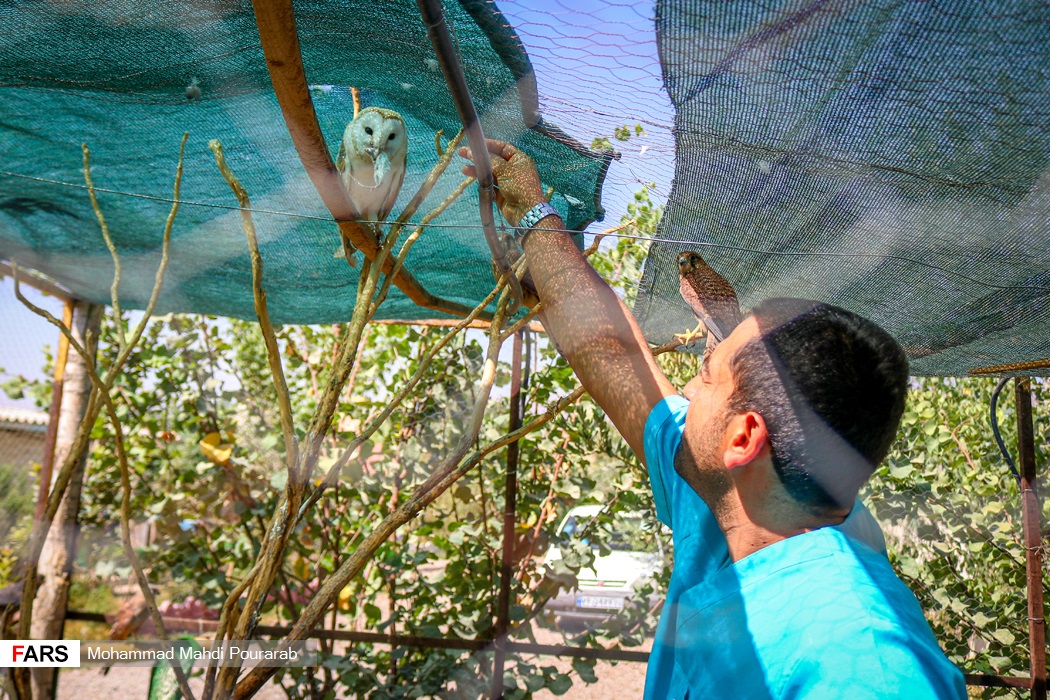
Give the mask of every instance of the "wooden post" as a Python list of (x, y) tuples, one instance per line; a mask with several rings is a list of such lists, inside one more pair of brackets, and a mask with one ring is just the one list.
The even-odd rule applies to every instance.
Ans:
[[(52, 478), (57, 434), (62, 400), (64, 375), (69, 352), (69, 343), (65, 335), (60, 333), (53, 371), (52, 393), (49, 417), (39, 478), (38, 496), (34, 516), (35, 521), (41, 519), (45, 513)], [(68, 298), (64, 303), (62, 323), (67, 328), (71, 328), (75, 301)]]
[(1035, 700), (1047, 700), (1046, 645), (1042, 569), (1042, 557), (1040, 504), (1036, 488), (1036, 472), (1031, 387), (1029, 378), (1018, 377), (1015, 381), (1015, 390), (1018, 427), (1018, 449), (1022, 496), (1024, 539), (1026, 554), (1028, 613), (1031, 662), (1031, 697)]
[[(85, 449), (72, 476), (42, 550), (38, 572), (43, 579), (34, 602), (31, 636), (35, 639), (58, 639), (62, 637), (73, 565), (76, 555), (79, 528), (77, 520), (87, 454)], [(52, 454), (52, 463), (63, 463), (86, 412), (91, 385), (84, 359), (76, 352), (68, 354), (63, 373)], [(93, 354), (97, 341), (103, 306), (79, 301), (73, 304), (71, 330), (74, 337)], [(34, 700), (50, 700), (55, 697), (57, 673), (55, 668), (34, 668), (32, 672), (32, 691)], [(40, 487), (41, 492), (50, 490), (51, 483), (42, 481)], [(52, 421), (57, 413), (53, 406)]]

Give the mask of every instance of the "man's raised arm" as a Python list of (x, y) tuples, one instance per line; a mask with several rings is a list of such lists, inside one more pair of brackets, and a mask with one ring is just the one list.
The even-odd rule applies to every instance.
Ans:
[[(540, 220), (524, 238), (524, 247), (532, 279), (544, 308), (540, 314), (545, 328), (588, 392), (611, 419), (638, 457), (644, 462), (643, 440), (645, 423), (652, 408), (663, 398), (678, 393), (657, 365), (635, 319), (613, 290), (595, 271), (576, 247), (557, 214)], [(535, 165), (530, 158), (510, 144), (489, 139), (489, 154), (498, 189), (496, 200), (509, 223), (515, 226), (536, 205), (546, 201)], [(473, 166), (466, 166), (463, 173), (473, 176)], [(469, 158), (469, 149), (463, 148), (459, 154)]]

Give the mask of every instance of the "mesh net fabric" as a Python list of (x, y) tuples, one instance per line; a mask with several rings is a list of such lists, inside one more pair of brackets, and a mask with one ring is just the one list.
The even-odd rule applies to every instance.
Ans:
[(745, 308), (768, 296), (796, 296), (823, 300), (864, 314), (892, 332), (908, 351), (914, 375), (963, 375), (978, 367), (1050, 358), (1050, 172), (1047, 157), (1050, 133), (1050, 6), (1036, 1), (955, 3), (839, 2), (676, 2), (657, 2), (657, 33), (665, 83), (675, 108), (676, 174), (658, 238), (682, 242), (652, 244), (636, 307), (649, 340), (660, 343), (696, 324), (677, 292), (676, 253), (694, 248), (735, 285)]
[[(81, 142), (91, 147), (93, 179), (122, 261), (121, 300), (126, 308), (143, 308), (152, 288), (181, 136), (189, 132), (179, 214), (173, 230), (171, 264), (157, 311), (187, 311), (253, 319), (250, 265), (236, 201), (217, 170), (207, 141), (221, 139), (228, 161), (251, 195), (265, 269), (263, 278), (274, 323), (334, 322), (350, 318), (358, 274), (334, 254), (340, 240), (337, 228), (306, 175), (274, 97), (250, 3), (115, 2), (0, 3), (0, 145), (0, 256), (46, 273), (86, 300), (108, 302), (113, 267), (83, 186)], [(414, 1), (380, 0), (376, 2), (295, 2), (295, 11), (304, 64), (318, 118), (333, 158), (353, 110), (350, 85), (360, 89), (362, 105), (395, 109), (405, 117), (410, 139), (408, 171), (394, 214), (400, 211), (437, 160), (434, 133), (443, 128), (446, 140), (458, 131), (459, 120)], [(536, 159), (545, 185), (554, 188), (553, 202), (573, 230), (602, 217), (600, 189), (611, 154), (590, 152), (539, 119), (529, 60), (516, 36), (490, 2), (446, 2), (446, 15), (463, 59), (467, 79), (487, 136), (513, 141)], [(407, 268), (431, 294), (474, 307), (493, 287), (489, 250), (479, 224), (477, 190), (472, 187), (426, 231), (407, 258)], [(413, 319), (441, 316), (418, 307), (395, 288), (377, 317)], [(419, 219), (452, 192), (461, 179), (457, 157), (413, 220)]]

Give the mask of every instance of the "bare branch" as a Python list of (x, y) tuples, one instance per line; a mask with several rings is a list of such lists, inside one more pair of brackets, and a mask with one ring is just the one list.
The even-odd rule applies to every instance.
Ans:
[[(424, 217), (406, 240), (401, 249), (390, 273), (385, 279), (381, 289), (369, 311), (369, 318), (374, 317), (380, 304), (385, 300), (393, 279), (397, 276), (403, 266), (408, 253), (411, 248), (430, 222), (446, 210), (448, 206), (458, 198), (475, 179), (467, 177), (448, 197), (433, 210)], [(392, 246), (394, 240), (392, 236), (387, 242)], [(398, 226), (397, 231), (401, 231)]]
[[(406, 205), (395, 221), (396, 230), (392, 227), (391, 232), (395, 234), (412, 217), (431, 191), (440, 177), (448, 167), (463, 137), (462, 129), (451, 139), (426, 178), (410, 201)], [(437, 139), (441, 138), (439, 132)]]
[(114, 273), (111, 288), (111, 304), (116, 322), (119, 346), (117, 350), (123, 350), (126, 343), (121, 308), (119, 302), (119, 289), (122, 271), (119, 255), (108, 229), (108, 225), (99, 205), (91, 176), (90, 163), (90, 151), (87, 143), (82, 144), (84, 178), (87, 188), (92, 208), (96, 214), (104, 241), (110, 252), (114, 265)]
[(106, 377), (106, 385), (108, 391), (116, 377), (122, 369), (132, 351), (137, 345), (156, 307), (170, 257), (170, 239), (174, 222), (179, 206), (185, 147), (189, 135), (185, 132), (180, 144), (179, 156), (173, 190), (173, 203), (166, 220), (162, 236), (161, 260), (157, 270), (151, 295), (142, 317), (136, 326), (126, 346), (119, 352), (118, 357)]
[(253, 285), (254, 305), (266, 348), (269, 365), (278, 399), (278, 404), (286, 453), (286, 462), (292, 479), (298, 456), (298, 444), (295, 433), (288, 389), (274, 329), (269, 316), (265, 290), (262, 284), (263, 264), (251, 212), (251, 204), (247, 191), (226, 163), (220, 141), (211, 139), (209, 146), (215, 156), (217, 167), (234, 193), (240, 205), (242, 225), (248, 244), (251, 261)]
[[(101, 391), (93, 382), (86, 413), (64, 462), (56, 477), (54, 487), (49, 495), (43, 519), (34, 522), (25, 565), (25, 575), (20, 614), (19, 637), (28, 639), (32, 616), (32, 605), (36, 590), (36, 577), (41, 553), (52, 522), (64, 496), (80, 454), (86, 449), (91, 430), (103, 406), (100, 395), (108, 399), (109, 391), (141, 337), (159, 297), (169, 257), (171, 231), (178, 208), (185, 144), (189, 135), (185, 133), (181, 143), (174, 187), (174, 201), (163, 231), (161, 261), (155, 277), (155, 283), (146, 311), (129, 340), (125, 341), (102, 383)], [(16, 296), (24, 305), (47, 318), (70, 339), (69, 329), (45, 311), (34, 306), (20, 292), (17, 266), (12, 266)], [(102, 226), (104, 238), (108, 239), (108, 227), (97, 205), (97, 200), (92, 200)], [(85, 349), (77, 343), (70, 343), (82, 353)], [(112, 241), (108, 240), (107, 244), (115, 255)], [(113, 298), (119, 306), (119, 294)], [(86, 177), (90, 179), (90, 172), (86, 169)], [(114, 284), (111, 293), (118, 288)]]
[(299, 518), (316, 503), (326, 489), (335, 484), (341, 471), (352, 455), (364, 442), (368, 440), (420, 381), (436, 356), (455, 336), (470, 324), (504, 287), (501, 282), (490, 293), (470, 314), (459, 322), (453, 329), (437, 342), (421, 360), (414, 374), (399, 390), (376, 417), (366, 426), (343, 452), (339, 459), (331, 466), (323, 481), (300, 509)]
[[(113, 401), (102, 379), (95, 370), (93, 357), (77, 340), (62, 322), (47, 311), (38, 307), (16, 292), (21, 302), (31, 311), (44, 318), (58, 329), (67, 339), (70, 345), (83, 359), (86, 371), (105, 407), (114, 433), (114, 443), (121, 472), (122, 495), (121, 506), (121, 537), (123, 548), (146, 602), (149, 613), (162, 639), (168, 639), (167, 632), (148, 581), (130, 539), (130, 499), (131, 495), (130, 468), (126, 452), (122, 427)], [(177, 661), (173, 660), (172, 667), (182, 692), (190, 700), (194, 698), (183, 669)], [(47, 518), (48, 523), (53, 519), (53, 515)]]

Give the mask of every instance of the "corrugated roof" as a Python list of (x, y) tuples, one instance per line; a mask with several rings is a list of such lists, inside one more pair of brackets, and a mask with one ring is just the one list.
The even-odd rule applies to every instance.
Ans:
[(49, 421), (49, 412), (33, 409), (27, 409), (8, 407), (0, 407), (0, 427), (26, 426), (41, 427), (46, 427)]

